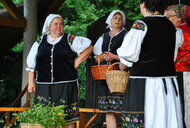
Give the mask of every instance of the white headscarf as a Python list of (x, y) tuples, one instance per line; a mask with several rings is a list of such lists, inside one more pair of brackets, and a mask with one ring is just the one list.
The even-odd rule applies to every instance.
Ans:
[(112, 17), (117, 13), (119, 12), (122, 16), (123, 18), (123, 27), (126, 23), (126, 17), (124, 13), (125, 12), (123, 12), (120, 10), (113, 10), (109, 15), (106, 21), (107, 24), (109, 25), (106, 27), (111, 29), (112, 26), (111, 21)]
[(46, 18), (45, 22), (44, 23), (42, 31), (42, 35), (49, 33), (49, 29), (48, 29), (53, 19), (57, 17), (61, 17), (61, 15), (57, 14), (49, 14)]

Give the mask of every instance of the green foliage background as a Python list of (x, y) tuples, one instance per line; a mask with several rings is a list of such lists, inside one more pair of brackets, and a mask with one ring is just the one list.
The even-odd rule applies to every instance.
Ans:
[[(70, 33), (72, 33), (76, 35), (85, 36), (87, 35), (87, 27), (101, 17), (115, 9), (119, 9), (124, 11), (126, 15), (127, 18), (134, 21), (134, 20), (138, 19), (142, 16), (141, 15), (139, 11), (139, 7), (138, 0), (122, 0), (124, 1), (118, 0), (66, 0), (59, 9), (58, 13), (62, 15), (64, 19), (64, 24), (65, 24), (64, 28), (65, 32)], [(22, 65), (22, 57), (23, 43), (22, 41), (16, 45), (10, 52), (10, 54), (4, 57), (1, 62), (0, 65), (3, 70), (1, 71), (0, 72), (0, 106), (10, 106), (10, 105), (19, 93), (21, 89)], [(86, 91), (86, 70), (85, 65), (85, 61), (80, 67), (79, 71), (78, 71), (80, 87), (80, 98), (82, 102), (81, 103), (81, 104), (83, 108), (85, 104), (86, 94), (85, 89)], [(19, 4), (23, 2), (23, 0), (13, 0), (14, 3)], [(4, 8), (4, 7), (1, 2), (0, 4), (0, 8)]]

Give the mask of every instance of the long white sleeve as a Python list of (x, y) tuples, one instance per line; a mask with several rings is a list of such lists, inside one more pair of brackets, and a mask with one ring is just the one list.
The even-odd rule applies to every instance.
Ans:
[(100, 37), (99, 38), (96, 42), (94, 46), (93, 52), (96, 56), (101, 54), (102, 52), (103, 36), (102, 36)]
[(39, 46), (38, 42), (35, 42), (30, 50), (30, 51), (27, 57), (27, 63), (26, 61), (28, 68), (27, 66), (26, 71), (34, 72), (34, 71), (36, 64), (36, 58), (38, 47)]
[(174, 61), (175, 61), (177, 56), (178, 50), (178, 49), (182, 44), (184, 40), (183, 33), (181, 29), (180, 28), (176, 28), (176, 44), (175, 48)]
[(88, 38), (80, 36), (76, 36), (73, 41), (72, 46), (71, 44), (71, 49), (78, 54), (78, 55), (82, 52), (88, 47), (90, 46), (91, 42), (92, 41), (88, 39)]
[[(141, 45), (146, 34), (147, 30), (147, 26), (143, 21), (139, 20), (134, 23), (134, 24), (131, 29), (125, 37), (121, 46), (118, 50), (117, 48), (117, 53), (120, 59), (120, 62), (129, 67), (132, 67), (133, 63), (138, 61), (139, 60), (139, 56), (141, 49)], [(143, 29), (134, 28), (136, 27), (134, 25), (139, 25), (143, 26)]]

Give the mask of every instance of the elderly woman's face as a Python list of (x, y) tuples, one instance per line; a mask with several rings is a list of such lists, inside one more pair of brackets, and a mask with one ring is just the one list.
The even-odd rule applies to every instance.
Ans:
[(120, 13), (116, 13), (112, 18), (111, 21), (112, 27), (119, 28), (121, 28), (123, 24), (123, 18), (121, 14)]
[(166, 10), (164, 13), (164, 15), (175, 25), (173, 26), (177, 26), (181, 24), (182, 20), (179, 16), (176, 15), (174, 11), (170, 10)]
[(63, 27), (63, 22), (62, 18), (58, 17), (54, 19), (53, 19), (49, 27), (51, 37), (52, 36), (53, 36), (57, 37), (62, 35), (64, 31), (63, 32), (64, 27), (63, 29), (64, 25)]

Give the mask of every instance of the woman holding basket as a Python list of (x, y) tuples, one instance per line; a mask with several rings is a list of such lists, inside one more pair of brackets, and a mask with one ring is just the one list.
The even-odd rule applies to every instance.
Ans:
[(181, 107), (180, 100), (178, 85), (176, 77), (176, 72), (174, 64), (175, 56), (177, 49), (178, 44), (182, 43), (181, 38), (177, 38), (176, 33), (176, 27), (164, 16), (160, 14), (163, 12), (164, 0), (140, 0), (140, 11), (144, 17), (134, 22), (134, 24), (129, 32), (125, 37), (123, 42), (121, 46), (117, 51), (120, 59), (120, 69), (124, 70), (130, 66), (130, 76), (126, 94), (125, 99), (123, 105), (123, 119), (123, 128), (183, 128)]
[[(110, 30), (110, 31), (103, 33), (102, 35), (97, 41), (94, 46), (94, 50), (93, 51), (96, 56), (98, 56), (96, 60), (98, 60), (98, 58), (101, 62), (101, 64), (105, 65), (111, 63), (118, 62), (119, 60), (119, 58), (116, 52), (116, 50), (121, 46), (124, 37), (127, 32), (123, 26), (126, 24), (126, 19), (125, 15), (122, 11), (118, 10), (115, 10), (111, 12), (106, 21)], [(98, 108), (103, 111), (106, 111), (106, 122), (107, 128), (117, 128), (117, 125), (115, 116), (113, 112), (121, 111), (123, 97), (122, 95), (114, 94), (110, 93), (110, 92), (107, 85), (105, 80), (99, 80), (97, 81), (98, 99)]]

